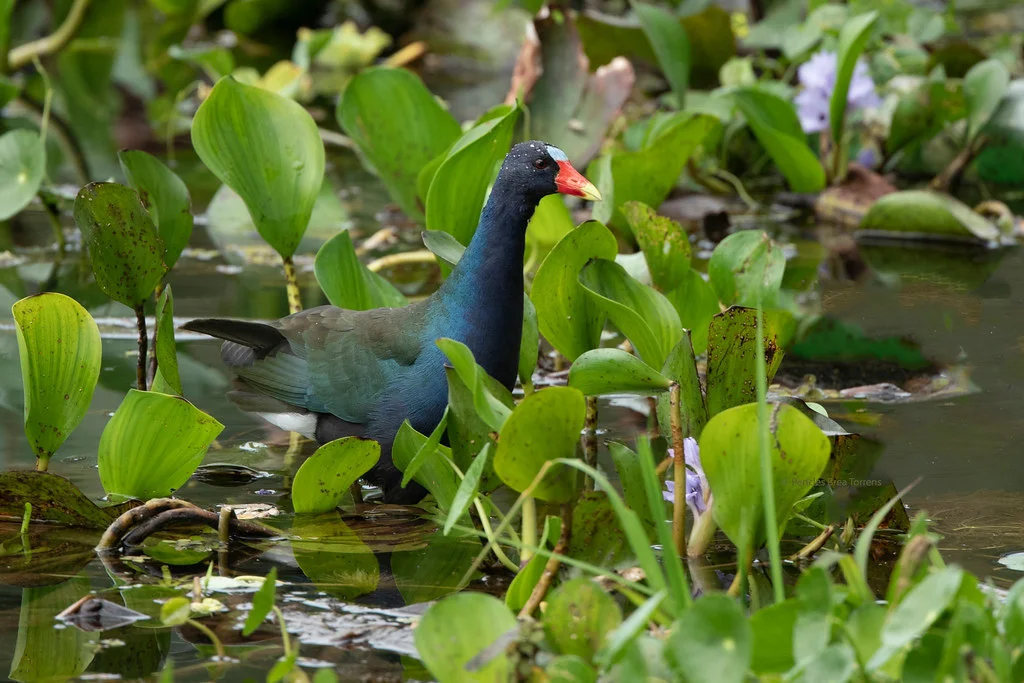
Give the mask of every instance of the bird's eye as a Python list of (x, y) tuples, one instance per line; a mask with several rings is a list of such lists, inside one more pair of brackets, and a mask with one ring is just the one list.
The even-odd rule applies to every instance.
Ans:
[(533, 167), (539, 170), (545, 169), (548, 165), (547, 159), (539, 158), (533, 161)]

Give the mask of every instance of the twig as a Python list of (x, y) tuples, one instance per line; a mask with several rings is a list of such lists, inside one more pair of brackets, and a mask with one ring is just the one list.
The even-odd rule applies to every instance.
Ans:
[(561, 564), (560, 556), (565, 554), (571, 538), (572, 514), (572, 504), (563, 504), (561, 508), (562, 525), (559, 538), (552, 555), (549, 559), (541, 576), (530, 595), (528, 600), (518, 615), (520, 619), (531, 616), (533, 612), (539, 605), (545, 596)]
[(60, 50), (71, 40), (83, 21), (90, 0), (75, 0), (60, 27), (50, 35), (14, 48), (10, 50), (7, 56), (8, 73), (21, 68), (30, 62), (35, 57), (51, 54)]
[(814, 539), (794, 554), (788, 558), (791, 561), (808, 558), (822, 548), (825, 542), (831, 537), (835, 530), (835, 525), (829, 525)]
[(431, 264), (436, 263), (436, 256), (428, 250), (422, 249), (385, 255), (367, 264), (367, 269), (376, 273), (386, 268), (408, 264)]
[(301, 292), (295, 270), (294, 263), (291, 256), (283, 259), (286, 283), (287, 297), (290, 313), (294, 314), (303, 310), (301, 296)]
[(146, 324), (143, 304), (139, 304), (135, 309), (138, 333), (138, 352), (139, 356), (137, 366), (137, 383), (139, 391), (145, 391), (147, 388), (146, 375), (146, 364), (148, 345)]
[(686, 496), (684, 442), (682, 431), (681, 408), (681, 385), (675, 381), (670, 388), (670, 413), (671, 435), (674, 453), (673, 469), (674, 489), (673, 512), (673, 538), (677, 553), (682, 556), (686, 554), (685, 520)]

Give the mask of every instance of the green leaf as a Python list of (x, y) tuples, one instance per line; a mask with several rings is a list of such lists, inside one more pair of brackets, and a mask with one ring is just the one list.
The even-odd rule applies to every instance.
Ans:
[(562, 655), (552, 659), (545, 668), (545, 673), (548, 677), (549, 683), (597, 683), (598, 673), (580, 657), (573, 655)]
[[(509, 609), (517, 612), (525, 606), (534, 588), (541, 577), (548, 561), (548, 557), (540, 554), (534, 554), (526, 565), (515, 575), (506, 592), (504, 600)], [(539, 548), (553, 549), (560, 532), (562, 522), (558, 516), (546, 515), (541, 537), (538, 544)]]
[(473, 461), (471, 465), (467, 470), (452, 503), (451, 508), (448, 512), (444, 527), (444, 534), (448, 535), (452, 528), (465, 513), (478, 493), (480, 483), (490, 452), (491, 443), (487, 443)]
[(391, 571), (394, 577), (394, 582), (406, 605), (437, 600), (463, 589), (467, 585), (461, 581), (480, 548), (480, 540), (475, 536), (457, 530), (446, 537), (440, 530), (419, 542), (421, 534), (416, 531), (417, 545), (421, 546), (416, 549), (392, 554), (391, 559)]
[(804, 573), (797, 582), (796, 596), (800, 609), (793, 631), (793, 657), (799, 665), (818, 657), (831, 641), (831, 626), (833, 615), (832, 585), (826, 570), (820, 566), (814, 566)]
[(298, 652), (294, 651), (278, 659), (267, 675), (266, 679), (267, 683), (278, 683), (295, 670), (297, 665)]
[(577, 578), (562, 584), (548, 596), (542, 622), (546, 636), (559, 654), (577, 656), (590, 663), (598, 651), (604, 644), (605, 638), (622, 623), (622, 613), (617, 603), (600, 585), (588, 578)]
[(690, 45), (686, 32), (675, 15), (661, 7), (633, 1), (631, 5), (658, 59), (658, 62), (676, 97), (678, 109), (683, 109), (689, 80), (690, 56)]
[(26, 436), (36, 456), (44, 466), (83, 418), (88, 410), (98, 380), (101, 364), (101, 338), (96, 324), (87, 311), (73, 299), (58, 293), (45, 293), (19, 300), (12, 307), (20, 359), (24, 397), (24, 423)]
[(511, 144), (513, 130), (518, 114), (518, 108), (508, 105), (501, 105), (482, 117), (485, 121), (477, 124), (454, 143), (435, 173), (426, 197), (426, 226), (428, 230), (440, 230), (451, 233), (460, 243), (468, 245), (476, 229), (488, 187), (493, 179), (498, 162), (505, 157)]
[(793, 104), (773, 94), (757, 88), (746, 88), (735, 91), (733, 96), (737, 105), (759, 141), (781, 172), (794, 192), (813, 193), (821, 191), (825, 186), (825, 173), (820, 161), (808, 146)]
[(426, 461), (432, 458), (436, 458), (437, 450), (446, 430), (447, 424), (448, 409), (446, 409), (441, 419), (425, 442), (421, 445), (407, 465), (403, 469), (402, 488), (406, 487)]
[(73, 680), (83, 674), (97, 655), (101, 634), (94, 632), (88, 633), (76, 628), (55, 628), (55, 617), (90, 591), (89, 579), (84, 576), (77, 576), (56, 585), (28, 587), (21, 590), (21, 609), (17, 624), (13, 624), (15, 612), (11, 614), (9, 625), (9, 640), (14, 642), (11, 647), (9, 680), (29, 682), (53, 682)]
[[(669, 355), (662, 370), (662, 374), (670, 380), (680, 385), (680, 399), (681, 425), (683, 436), (699, 437), (708, 419), (708, 411), (698, 374), (695, 355), (688, 332), (684, 331), (682, 338)], [(659, 423), (666, 432), (671, 424), (671, 415), (670, 396), (666, 394), (658, 397), (657, 413)]]
[(157, 300), (156, 315), (156, 337), (154, 343), (157, 362), (157, 373), (154, 379), (152, 390), (162, 393), (171, 393), (182, 396), (183, 390), (179, 373), (174, 332), (173, 309), (173, 298), (171, 286), (166, 284)]
[(150, 296), (167, 269), (164, 260), (165, 248), (149, 214), (143, 207), (136, 192), (128, 187), (113, 183), (89, 183), (79, 192), (74, 203), (74, 218), (88, 248), (96, 281), (102, 291), (113, 299), (134, 309), (142, 305)]
[(314, 270), (318, 283), (332, 305), (351, 310), (368, 310), (376, 308), (397, 308), (408, 304), (406, 297), (385, 279), (367, 268), (357, 256), (348, 231), (342, 231), (323, 244), (317, 253), (314, 264)]
[[(458, 490), (458, 483), (452, 470), (436, 453), (448, 450), (443, 446), (439, 446), (434, 457), (426, 457), (412, 478), (432, 494), (442, 510), (448, 510)], [(393, 463), (403, 473), (429, 438), (417, 432), (405, 419), (396, 435), (392, 450)]]
[(682, 328), (674, 307), (662, 294), (632, 278), (620, 264), (600, 258), (586, 266), (579, 277), (585, 293), (600, 307), (619, 331), (630, 340), (642, 360), (653, 367), (661, 367), (671, 350), (678, 342), (682, 333)]
[(551, 251), (538, 269), (530, 295), (536, 307), (540, 332), (558, 351), (572, 361), (585, 352), (598, 347), (605, 320), (602, 310), (591, 298), (578, 282), (579, 273), (589, 260), (596, 258), (613, 259), (617, 252), (617, 240), (603, 224), (589, 220), (564, 237)]
[(100, 478), (106, 492), (145, 500), (168, 495), (186, 482), (201, 462), (210, 444), (223, 429), (223, 425), (181, 397), (131, 389), (105, 428), (100, 439), (98, 461)]
[[(615, 470), (621, 485), (623, 498), (630, 509), (639, 512), (647, 528), (653, 528), (655, 523), (654, 515), (649, 514), (647, 494), (644, 489), (644, 475), (638, 454), (621, 443), (610, 441), (607, 445), (611, 457), (615, 466)], [(659, 516), (664, 514), (665, 505), (663, 500), (656, 512)], [(660, 486), (658, 496), (661, 497)]]
[(273, 609), (276, 595), (277, 569), (275, 565), (264, 579), (262, 584), (253, 596), (252, 607), (247, 616), (243, 627), (242, 634), (247, 637), (256, 631)]
[(497, 650), (492, 657), (470, 672), (466, 665), (508, 632), (518, 627), (515, 617), (503, 603), (493, 596), (482, 593), (467, 592), (450, 596), (431, 606), (421, 619), (414, 632), (415, 645), (425, 665), (437, 679), (446, 683), (485, 683), (508, 680), (513, 670), (513, 666), (503, 647)]
[[(701, 459), (708, 482), (715, 497), (713, 512), (715, 521), (738, 548), (755, 551), (765, 535), (764, 506), (762, 498), (756, 404), (746, 404), (718, 413), (708, 422), (699, 439)], [(776, 516), (780, 529), (784, 528), (794, 504), (813, 487), (828, 461), (831, 443), (818, 427), (798, 409), (788, 404), (775, 404), (770, 421), (772, 473), (774, 483)]]
[(794, 630), (799, 606), (796, 600), (788, 600), (783, 602), (770, 605), (759, 610), (752, 615), (750, 621), (754, 643), (751, 667), (754, 673), (759, 675), (770, 674), (781, 674), (791, 669), (796, 664), (793, 656)]
[(822, 681), (829, 681), (835, 683), (845, 683), (853, 679), (858, 667), (855, 653), (848, 643), (841, 642), (830, 645), (822, 650), (818, 655), (803, 666), (800, 676), (794, 679), (800, 683), (818, 683)]
[(380, 457), (380, 446), (376, 441), (358, 437), (345, 437), (324, 444), (302, 464), (295, 476), (291, 491), (292, 504), (296, 514), (317, 514), (335, 509), (353, 484), (376, 464)]
[(614, 516), (614, 510), (606, 493), (602, 491), (582, 491), (573, 503), (571, 535), (566, 555), (594, 566), (607, 567), (622, 566), (633, 559), (627, 547), (627, 538), (618, 524), (612, 523)]
[(782, 248), (763, 231), (746, 230), (729, 235), (716, 246), (708, 263), (708, 272), (710, 281), (721, 302), (726, 305), (739, 305), (755, 307), (759, 304), (766, 307), (774, 303), (781, 287), (786, 261)]
[(571, 215), (562, 195), (546, 195), (539, 203), (527, 227), (527, 238), (534, 241), (545, 251), (549, 250), (574, 229), (575, 225)]
[(199, 157), (212, 172), (243, 199), (259, 233), (283, 258), (290, 258), (298, 246), (306, 229), (324, 177), (324, 149), (317, 126), (305, 108), (294, 101), (258, 87), (245, 85), (228, 76), (219, 80), (196, 113), (192, 125), (192, 143)]
[(676, 309), (683, 329), (690, 330), (694, 351), (699, 354), (705, 353), (708, 345), (709, 324), (713, 316), (721, 311), (718, 297), (710, 283), (696, 270), (688, 269), (684, 275), (680, 284), (665, 295)]
[(624, 621), (615, 629), (606, 635), (605, 644), (595, 657), (595, 663), (600, 667), (605, 668), (617, 662), (627, 647), (636, 643), (638, 636), (649, 628), (649, 623), (652, 616), (666, 598), (666, 591), (661, 590), (650, 597), (641, 605)]
[[(639, 201), (652, 207), (659, 207), (677, 181), (691, 154), (720, 123), (709, 115), (679, 112), (666, 118), (641, 150), (630, 152), (618, 152), (602, 158), (588, 169), (603, 198), (593, 209), (593, 218), (623, 230), (628, 230), (628, 224), (619, 208), (628, 201)], [(600, 168), (603, 160), (606, 168)]]
[(302, 571), (319, 589), (340, 600), (351, 601), (357, 597), (377, 590), (380, 582), (380, 565), (372, 550), (351, 527), (345, 524), (339, 512), (335, 511), (311, 517), (299, 516), (291, 529), (291, 547), (296, 561)]
[(626, 202), (621, 209), (629, 224), (630, 229), (642, 250), (654, 283), (662, 292), (667, 292), (682, 284), (689, 269), (691, 250), (687, 233), (680, 224), (664, 216), (660, 216), (651, 208), (639, 202)]
[(7, 521), (19, 520), (23, 517), (26, 503), (32, 503), (31, 521), (52, 523), (65, 527), (77, 527), (104, 530), (113, 522), (113, 517), (94, 503), (71, 481), (55, 474), (30, 470), (13, 470), (0, 473), (0, 520)]
[[(447, 424), (447, 433), (454, 461), (459, 468), (464, 470), (469, 467), (473, 460), (487, 444), (493, 442), (491, 427), (479, 416), (474, 403), (474, 392), (467, 387), (455, 369), (445, 367), (449, 391), (448, 397), (449, 405)], [(505, 387), (500, 387), (504, 392), (500, 398), (510, 409), (514, 406), (511, 394)], [(497, 390), (497, 386), (491, 385), (492, 389)]]
[(436, 340), (436, 344), (442, 351), (463, 382), (472, 392), (477, 413), (492, 431), (499, 431), (511, 412), (508, 406), (496, 397), (488, 388), (485, 381), (486, 373), (475, 361), (472, 353), (465, 344), (451, 339), (444, 338)]
[(449, 268), (453, 268), (461, 258), (466, 248), (463, 244), (458, 241), (452, 234), (441, 230), (427, 230), (422, 233), (423, 245), (436, 256), (440, 262)]
[(46, 155), (44, 143), (37, 132), (25, 129), (15, 129), (7, 132), (0, 136), (0, 220), (7, 220), (19, 212), (29, 203), (39, 190), (46, 168)]
[[(756, 375), (756, 309), (733, 306), (712, 318), (708, 348), (706, 401), (709, 416), (713, 416), (727, 408), (756, 401), (755, 381)], [(788, 341), (791, 318), (785, 312), (766, 312), (764, 316), (764, 338), (765, 360), (769, 385), (782, 360), (784, 344)]]
[(999, 228), (955, 198), (941, 193), (924, 190), (908, 190), (885, 195), (872, 204), (860, 222), (859, 232), (877, 236), (885, 236), (898, 239), (942, 239), (992, 242), (1000, 238)]
[[(877, 12), (870, 12), (852, 18), (845, 22), (840, 30), (837, 54), (837, 65), (836, 78), (830, 101), (830, 121), (833, 141), (843, 141), (848, 94), (855, 67), (871, 35), (871, 30), (878, 16)], [(795, 191), (807, 191), (794, 188)]]
[[(507, 419), (501, 429), (494, 461), (494, 469), (503, 482), (520, 493), (528, 488), (544, 464), (556, 458), (571, 458), (575, 453), (585, 416), (585, 403), (583, 393), (568, 387), (549, 387), (527, 396)], [(556, 502), (567, 502), (575, 491), (574, 478), (562, 472), (561, 476), (547, 475), (534, 490), (533, 496), (541, 500)]]
[(711, 593), (703, 596), (687, 609), (673, 625), (665, 650), (665, 656), (672, 670), (687, 683), (739, 683), (745, 680), (753, 655), (753, 638), (750, 624), (735, 600), (722, 593)]
[(992, 117), (1007, 91), (1010, 80), (1010, 74), (1002, 62), (996, 59), (988, 59), (973, 66), (964, 77), (963, 91), (967, 107), (967, 141), (972, 142)]
[(187, 245), (193, 228), (193, 220), (189, 192), (183, 181), (157, 158), (143, 151), (125, 150), (118, 153), (118, 159), (129, 186), (137, 192), (143, 205), (149, 212), (165, 247), (163, 258), (168, 269), (172, 268)]
[(190, 619), (191, 613), (191, 604), (189, 598), (180, 596), (171, 598), (165, 602), (161, 607), (160, 616), (162, 623), (166, 626), (174, 627), (183, 625)]
[(649, 395), (667, 391), (672, 382), (637, 357), (620, 349), (607, 348), (588, 351), (576, 359), (570, 368), (568, 379), (568, 385), (588, 395), (595, 395), (617, 393), (630, 393)]
[(416, 219), (423, 219), (423, 210), (417, 197), (417, 178), (424, 167), (444, 153), (461, 135), (460, 125), (438, 102), (417, 76), (406, 70), (377, 67), (361, 71), (347, 85), (337, 108), (337, 118), (344, 131), (357, 145), (362, 155), (372, 166), (388, 190), (392, 198), (407, 215)]
[(540, 335), (536, 308), (529, 296), (524, 291), (524, 300), (523, 323), (520, 345), (519, 362), (517, 371), (521, 384), (525, 387), (533, 387), (533, 373), (537, 366), (540, 349)]

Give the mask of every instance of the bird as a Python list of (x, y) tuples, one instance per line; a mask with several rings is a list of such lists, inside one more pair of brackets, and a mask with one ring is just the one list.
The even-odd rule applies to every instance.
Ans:
[(523, 261), (527, 226), (541, 198), (557, 193), (600, 202), (599, 190), (573, 167), (565, 153), (553, 145), (534, 140), (514, 144), (504, 159), (469, 245), (447, 279), (428, 298), (404, 307), (355, 311), (327, 305), (311, 308), (268, 323), (223, 319), (196, 319), (183, 324), (183, 329), (222, 339), (221, 360), (236, 374), (236, 388), (228, 397), (238, 406), (285, 430), (297, 432), (322, 444), (350, 435), (376, 440), (381, 446), (381, 459), (363, 478), (382, 489), (385, 503), (416, 504), (428, 493), (416, 481), (401, 487), (402, 474), (395, 466), (390, 453), (397, 432), (405, 419), (420, 433), (431, 433), (441, 421), (449, 399), (444, 355), (434, 342), (443, 337), (464, 343), (487, 373), (511, 390), (517, 377), (523, 314)]

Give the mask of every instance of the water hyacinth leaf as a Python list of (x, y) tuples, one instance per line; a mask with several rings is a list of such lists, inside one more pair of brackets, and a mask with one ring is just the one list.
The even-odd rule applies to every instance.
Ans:
[(45, 293), (19, 300), (12, 307), (20, 359), (24, 397), (24, 423), (26, 436), (43, 470), (53, 454), (81, 421), (87, 412), (98, 380), (101, 364), (101, 339), (96, 323), (85, 309), (72, 298), (56, 293)]
[(173, 627), (185, 624), (189, 619), (191, 615), (190, 600), (182, 596), (178, 596), (170, 599), (162, 604), (160, 614), (161, 621), (164, 625)]
[(509, 632), (519, 630), (516, 618), (502, 602), (493, 596), (482, 593), (467, 592), (450, 596), (431, 606), (421, 619), (414, 632), (415, 645), (429, 671), (439, 680), (448, 683), (485, 683), (508, 680), (514, 668), (500, 640)]
[[(470, 466), (473, 460), (488, 443), (492, 443), (492, 430), (477, 412), (474, 400), (474, 392), (467, 387), (454, 368), (446, 367), (445, 369), (449, 390), (448, 399), (449, 403), (447, 423), (447, 436), (451, 446), (453, 459), (457, 466), (464, 471)], [(504, 387), (500, 388), (504, 391), (499, 394), (499, 399), (511, 408), (515, 405), (510, 392)], [(488, 476), (485, 489), (493, 477)], [(496, 393), (497, 388), (491, 385)], [(489, 475), (494, 473), (489, 469)]]
[(183, 181), (160, 160), (144, 151), (136, 150), (124, 150), (118, 153), (118, 159), (129, 186), (138, 193), (143, 206), (148, 210), (165, 247), (164, 261), (168, 268), (172, 268), (187, 245), (193, 228), (193, 220), (189, 192)]
[(878, 12), (869, 12), (852, 18), (844, 23), (839, 33), (836, 79), (830, 100), (830, 121), (833, 141), (842, 141), (843, 137), (849, 90), (856, 65), (871, 35), (871, 31), (878, 17)]
[(69, 480), (51, 473), (26, 470), (14, 470), (0, 473), (0, 519), (10, 522), (21, 521), (24, 515), (26, 501), (32, 505), (31, 520), (35, 522), (48, 522), (67, 527), (78, 527), (104, 530), (113, 520), (110, 514), (100, 508)]
[(474, 404), (477, 413), (492, 431), (499, 431), (511, 412), (507, 404), (503, 402), (490, 390), (486, 381), (487, 373), (476, 363), (472, 353), (465, 344), (451, 339), (443, 338), (435, 342), (442, 351), (465, 385), (472, 391)]
[(973, 66), (964, 77), (963, 92), (967, 107), (967, 140), (972, 142), (992, 117), (1007, 91), (1010, 81), (1010, 75), (1005, 65), (997, 59), (988, 59)]
[(296, 562), (304, 575), (320, 589), (335, 598), (348, 601), (376, 590), (380, 580), (380, 565), (371, 548), (364, 543), (357, 533), (344, 522), (339, 511), (311, 517), (298, 517), (291, 529), (291, 546)]
[[(517, 612), (525, 606), (535, 586), (541, 577), (546, 566), (548, 558), (540, 554), (535, 554), (523, 568), (514, 577), (505, 594), (505, 604), (512, 610)], [(543, 530), (538, 544), (538, 548), (549, 549), (553, 548), (559, 535), (561, 527), (561, 521), (559, 517), (548, 515), (545, 519)]]
[(421, 445), (407, 465), (403, 469), (403, 476), (401, 484), (403, 488), (413, 479), (421, 466), (430, 458), (436, 458), (437, 451), (447, 426), (448, 409), (446, 408), (444, 413), (441, 419), (429, 436), (425, 442)]
[[(682, 337), (666, 359), (662, 372), (663, 376), (680, 385), (680, 417), (683, 437), (691, 436), (697, 439), (708, 419), (708, 411), (698, 373), (695, 354), (688, 330), (684, 331)], [(666, 394), (658, 397), (657, 413), (659, 423), (665, 431), (671, 426), (671, 405), (670, 396)]]
[(670, 291), (680, 285), (689, 270), (691, 251), (687, 233), (680, 224), (664, 216), (660, 216), (651, 208), (639, 202), (627, 202), (621, 208), (632, 232), (642, 250), (654, 283), (663, 292)]
[(848, 643), (843, 642), (832, 644), (825, 648), (815, 657), (802, 666), (801, 675), (796, 681), (809, 683), (821, 681), (832, 681), (836, 683), (844, 683), (853, 679), (858, 668), (858, 664), (855, 653)]
[(659, 373), (637, 357), (620, 349), (606, 348), (588, 351), (575, 360), (569, 370), (568, 384), (589, 396), (617, 393), (630, 393), (649, 395), (667, 391), (672, 381)]
[(722, 593), (705, 594), (685, 611), (673, 625), (665, 650), (665, 655), (672, 670), (686, 683), (739, 683), (745, 680), (753, 655), (753, 636), (750, 624), (736, 600)]
[(392, 198), (409, 217), (423, 219), (423, 209), (417, 197), (417, 179), (422, 169), (442, 154), (458, 139), (462, 132), (458, 123), (438, 102), (417, 76), (407, 70), (378, 67), (361, 71), (347, 84), (337, 109), (337, 118), (344, 132), (351, 138), (387, 188)]
[(228, 76), (219, 80), (196, 113), (192, 125), (192, 142), (201, 160), (218, 178), (242, 198), (260, 235), (284, 258), (290, 258), (297, 248), (308, 225), (324, 176), (324, 148), (316, 124), (305, 108), (294, 101), (258, 87), (243, 84)]
[[(713, 416), (725, 409), (756, 400), (755, 382), (756, 372), (756, 309), (733, 306), (713, 317), (710, 326), (707, 368), (707, 385), (706, 402), (709, 416)], [(769, 384), (782, 361), (784, 346), (791, 334), (793, 323), (792, 317), (787, 313), (779, 311), (769, 311), (764, 314), (764, 345), (767, 380)]]
[(468, 245), (477, 226), (487, 189), (493, 179), (498, 162), (508, 153), (518, 112), (517, 107), (502, 105), (493, 110), (494, 117), (476, 125), (454, 143), (435, 173), (426, 197), (426, 226), (428, 230), (441, 230), (451, 233), (460, 243)]
[(242, 634), (247, 637), (253, 633), (263, 622), (272, 610), (275, 602), (277, 577), (277, 567), (272, 567), (257, 592), (253, 595), (252, 608), (247, 616), (243, 627)]
[[(520, 403), (501, 428), (494, 460), (494, 469), (503, 482), (520, 493), (529, 486), (545, 463), (556, 458), (571, 458), (575, 453), (585, 416), (585, 401), (582, 393), (570, 387), (550, 387), (529, 395)], [(533, 491), (533, 497), (552, 502), (567, 502), (574, 494), (574, 478), (563, 473), (546, 476)]]
[(131, 389), (103, 431), (99, 445), (98, 465), (101, 482), (108, 493), (137, 498), (142, 500), (167, 496), (186, 482), (201, 462), (209, 446), (223, 429), (223, 425), (181, 397)]
[(781, 287), (786, 261), (782, 248), (763, 231), (745, 230), (727, 236), (715, 249), (708, 264), (709, 280), (719, 298), (724, 305), (769, 306), (775, 301)]
[(550, 683), (596, 683), (598, 679), (597, 671), (582, 658), (574, 655), (561, 655), (551, 660), (544, 669)]
[(679, 285), (665, 294), (678, 313), (682, 327), (690, 331), (694, 351), (699, 354), (704, 353), (708, 345), (709, 324), (713, 316), (721, 311), (719, 299), (712, 286), (699, 272), (691, 268), (686, 271)]
[(689, 81), (690, 55), (690, 46), (686, 31), (674, 14), (660, 7), (640, 2), (631, 2), (632, 7), (658, 59), (658, 63), (670, 85), (673, 93), (676, 97), (676, 107), (683, 109)]
[(633, 559), (628, 545), (628, 541), (621, 527), (615, 523), (615, 512), (607, 494), (603, 491), (583, 491), (573, 503), (572, 532), (568, 548), (565, 554), (584, 562), (597, 566), (620, 566)]
[(531, 296), (536, 307), (540, 332), (558, 351), (572, 361), (585, 352), (598, 346), (606, 317), (601, 308), (588, 295), (577, 279), (581, 270), (591, 259), (614, 259), (618, 249), (616, 239), (604, 225), (595, 221), (588, 221), (569, 233), (552, 249), (539, 268), (534, 280)]
[(465, 513), (478, 493), (481, 479), (490, 454), (491, 444), (487, 443), (467, 470), (454, 498), (451, 508), (448, 512), (444, 527), (444, 534), (448, 535), (452, 528)]
[(351, 310), (368, 310), (376, 308), (397, 308), (408, 304), (406, 297), (383, 277), (371, 271), (359, 260), (348, 231), (342, 231), (323, 244), (317, 253), (314, 264), (314, 270), (318, 283), (332, 305)]
[(732, 93), (734, 100), (758, 140), (783, 175), (794, 192), (814, 193), (822, 190), (826, 185), (825, 171), (817, 157), (809, 147), (792, 103), (764, 90), (753, 88), (743, 88)]
[(380, 445), (376, 441), (357, 437), (345, 437), (324, 444), (300, 466), (292, 484), (291, 499), (295, 514), (317, 514), (335, 509), (353, 484), (376, 464), (380, 456)]
[(946, 194), (924, 190), (909, 190), (887, 194), (876, 201), (863, 217), (859, 226), (859, 232), (875, 236), (887, 236), (899, 239), (940, 239), (981, 242), (991, 242), (999, 239), (1000, 231), (995, 225), (958, 200)]
[(546, 636), (560, 655), (576, 655), (587, 662), (591, 662), (604, 643), (606, 636), (622, 623), (622, 613), (617, 603), (600, 585), (588, 578), (577, 578), (562, 584), (547, 598), (547, 606), (543, 614), (542, 623)]
[(528, 295), (524, 293), (523, 325), (521, 336), (518, 371), (520, 381), (524, 387), (530, 387), (533, 383), (532, 377), (537, 365), (540, 349), (540, 336), (536, 308)]
[(157, 232), (150, 214), (143, 208), (138, 193), (128, 187), (114, 183), (89, 183), (79, 192), (74, 203), (74, 218), (88, 248), (97, 285), (109, 297), (134, 309), (142, 305), (150, 296), (167, 269), (164, 259), (165, 245)]
[(751, 667), (757, 675), (774, 674), (781, 674), (791, 669), (795, 663), (793, 655), (794, 630), (799, 610), (799, 606), (796, 600), (789, 600), (761, 608), (751, 616), (750, 623), (753, 636), (753, 651)]
[[(450, 508), (459, 486), (453, 471), (440, 457), (427, 457), (418, 469), (412, 479), (425, 488), (433, 495), (439, 506), (443, 511)], [(429, 438), (418, 432), (405, 420), (396, 435), (392, 450), (393, 463), (403, 473)], [(444, 446), (438, 446), (436, 453), (444, 453), (449, 450)]]
[(628, 223), (619, 209), (626, 202), (639, 201), (652, 207), (660, 206), (678, 179), (690, 156), (709, 134), (720, 125), (716, 119), (708, 115), (679, 112), (666, 118), (641, 150), (630, 152), (622, 151), (601, 158), (590, 170), (592, 178), (604, 198), (594, 205), (593, 218), (623, 230), (628, 230)]
[(423, 245), (438, 258), (439, 262), (449, 268), (453, 268), (461, 258), (466, 248), (463, 244), (458, 241), (451, 233), (440, 230), (427, 230), (422, 233)]
[(17, 129), (6, 132), (0, 138), (0, 220), (6, 220), (18, 213), (28, 204), (37, 193), (42, 182), (46, 166), (46, 155), (44, 143), (37, 132), (25, 129)]
[(545, 252), (549, 250), (574, 229), (575, 225), (566, 203), (560, 195), (548, 195), (540, 201), (527, 227), (528, 240), (536, 242)]
[[(765, 534), (763, 501), (760, 483), (760, 461), (757, 428), (757, 405), (748, 403), (719, 413), (709, 420), (699, 438), (701, 459), (709, 485), (715, 493), (714, 520), (736, 546), (752, 551), (758, 547)], [(773, 409), (771, 420), (771, 454), (775, 495), (776, 518), (783, 529), (791, 513), (793, 505), (810, 490), (827, 464), (830, 450), (830, 441), (812, 421), (791, 405), (777, 404)]]
[(682, 328), (674, 307), (662, 294), (632, 278), (621, 265), (612, 261), (599, 259), (586, 266), (579, 277), (585, 292), (604, 313), (621, 333), (628, 338), (644, 362), (656, 368), (662, 366), (669, 353), (681, 337)]
[[(623, 444), (614, 441), (607, 444), (609, 452), (615, 466), (615, 470), (621, 485), (623, 498), (630, 509), (639, 512), (645, 525), (649, 528), (653, 528), (655, 523), (654, 517), (650, 513), (647, 496), (644, 487), (644, 476), (638, 454)], [(664, 510), (663, 503), (660, 511)]]
[(156, 337), (154, 343), (157, 362), (157, 372), (153, 382), (152, 390), (162, 393), (171, 393), (181, 396), (183, 392), (179, 371), (175, 343), (173, 313), (173, 298), (171, 286), (166, 284), (157, 300), (156, 315)]

